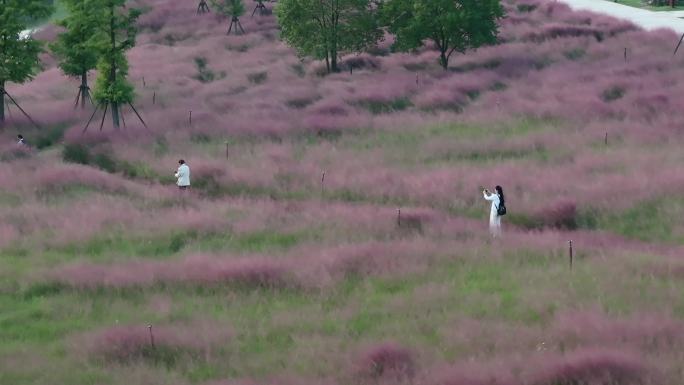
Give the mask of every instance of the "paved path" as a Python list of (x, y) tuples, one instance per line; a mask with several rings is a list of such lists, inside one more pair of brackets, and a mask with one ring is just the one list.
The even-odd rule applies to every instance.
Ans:
[(645, 29), (650, 30), (662, 28), (667, 28), (672, 29), (678, 33), (684, 34), (684, 21), (682, 12), (666, 12), (668, 11), (655, 12), (623, 5), (612, 1), (598, 0), (556, 0), (568, 4), (571, 8), (579, 10), (589, 10), (594, 12), (606, 14), (618, 18), (628, 20), (637, 25)]

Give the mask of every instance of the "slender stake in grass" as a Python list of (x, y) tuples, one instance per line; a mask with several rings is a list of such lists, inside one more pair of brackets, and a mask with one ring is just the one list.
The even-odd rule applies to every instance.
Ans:
[(192, 110), (190, 110), (189, 113), (189, 126), (193, 125), (192, 124)]
[(153, 105), (156, 104), (156, 92), (157, 91), (153, 92)]
[(152, 329), (152, 325), (150, 324), (149, 323), (148, 327), (150, 338), (150, 344), (152, 348), (155, 348), (155, 343)]
[(325, 194), (324, 193), (324, 187), (325, 175), (325, 171), (322, 172), (321, 183), (321, 195)]
[(569, 266), (572, 271), (573, 265), (573, 245), (572, 240), (570, 240), (568, 241), (569, 247)]
[(397, 210), (397, 226), (401, 227), (401, 210), (399, 207)]
[(608, 134), (606, 131), (604, 141), (605, 146), (609, 145), (608, 144)]
[(624, 51), (624, 60), (626, 64), (627, 61), (627, 49), (625, 46)]

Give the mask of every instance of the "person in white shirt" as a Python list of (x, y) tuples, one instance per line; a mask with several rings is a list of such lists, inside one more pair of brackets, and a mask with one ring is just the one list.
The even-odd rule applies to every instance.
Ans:
[(22, 146), (27, 146), (27, 144), (23, 136), (24, 135), (19, 134), (18, 136), (17, 134), (17, 145)]
[(504, 207), (505, 201), (503, 192), (502, 187), (497, 185), (495, 188), (496, 193), (492, 193), (486, 189), (482, 192), (485, 199), (491, 202), (490, 214), (489, 227), (491, 235), (498, 238), (501, 234), (501, 220), (500, 207)]
[(190, 168), (183, 159), (178, 160), (179, 166), (175, 174), (174, 174), (177, 180), (176, 185), (182, 190), (187, 190), (190, 185)]

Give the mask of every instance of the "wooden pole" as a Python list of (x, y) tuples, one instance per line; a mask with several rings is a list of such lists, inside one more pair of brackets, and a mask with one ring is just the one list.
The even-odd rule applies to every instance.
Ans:
[(230, 145), (229, 141), (226, 141), (225, 144), (225, 155), (228, 160), (229, 157), (229, 143)]
[(624, 60), (626, 64), (627, 61), (627, 49), (625, 46), (624, 51)]
[(150, 324), (149, 323), (148, 327), (150, 339), (150, 344), (152, 348), (155, 348), (155, 344), (154, 337), (152, 329), (152, 325)]
[(157, 104), (156, 103), (156, 92), (157, 91), (153, 92), (153, 105)]
[(604, 145), (607, 146), (608, 144), (608, 134), (606, 131), (604, 141)]
[(324, 187), (325, 175), (325, 171), (322, 172), (321, 183), (321, 195), (325, 194), (324, 193)]
[(572, 240), (570, 240), (568, 241), (569, 249), (569, 266), (572, 271), (573, 265), (573, 245)]
[(192, 123), (192, 110), (190, 110), (189, 113), (189, 124), (191, 127)]
[(397, 226), (401, 227), (401, 210), (399, 207), (397, 210)]

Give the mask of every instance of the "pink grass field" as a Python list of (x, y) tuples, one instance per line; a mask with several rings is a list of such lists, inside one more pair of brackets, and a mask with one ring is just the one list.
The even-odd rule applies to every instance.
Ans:
[[(72, 109), (79, 81), (63, 76), (49, 52), (42, 55), (43, 68), (30, 83), (9, 85), (8, 90), (40, 126), (36, 128), (12, 105), (0, 139), (0, 384), (140, 385), (398, 385), (670, 385), (684, 383), (684, 194), (684, 87), (684, 55), (672, 55), (679, 37), (667, 30), (647, 32), (609, 16), (578, 12), (551, 0), (505, 0), (498, 43), (454, 56), (447, 71), (441, 69), (431, 45), (410, 53), (393, 52), (391, 34), (366, 53), (342, 55), (340, 73), (326, 75), (324, 63), (298, 56), (280, 40), (275, 15), (249, 17), (255, 3), (246, 2), (245, 35), (226, 35), (227, 21), (212, 14), (196, 15), (196, 1), (132, 0), (129, 5), (142, 7), (137, 45), (128, 54), (137, 107), (149, 130), (125, 107), (126, 127), (116, 132), (98, 113), (86, 134), (81, 133), (91, 112)], [(489, 209), (480, 192), (498, 184), (504, 187), (508, 210), (502, 239), (492, 240), (486, 230)], [(173, 174), (181, 157), (191, 166), (193, 188), (181, 194), (174, 185)], [(88, 151), (82, 165), (64, 155), (75, 149)], [(51, 41), (59, 31), (48, 25), (36, 38)], [(21, 132), (33, 147), (18, 149), (13, 142)], [(200, 76), (196, 60), (205, 59), (210, 76)], [(572, 266), (567, 247), (573, 240)]]

